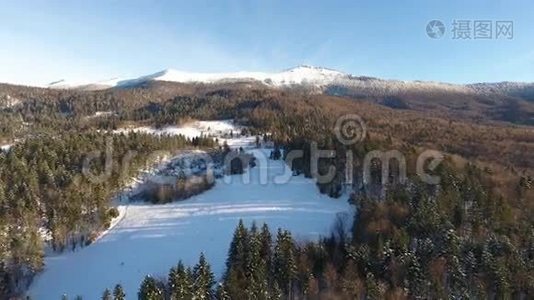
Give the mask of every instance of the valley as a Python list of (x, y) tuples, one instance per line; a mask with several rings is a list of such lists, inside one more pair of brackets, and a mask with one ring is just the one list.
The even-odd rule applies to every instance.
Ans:
[[(172, 203), (157, 205), (139, 202), (129, 202), (128, 197), (123, 197), (117, 208), (121, 213), (116, 224), (95, 242), (87, 247), (45, 257), (45, 270), (34, 279), (28, 293), (34, 299), (58, 299), (64, 294), (72, 297), (80, 295), (85, 299), (97, 299), (105, 288), (112, 288), (117, 284), (122, 284), (127, 295), (135, 295), (142, 279), (148, 274), (157, 277), (164, 276), (170, 266), (181, 260), (187, 264), (194, 264), (202, 251), (207, 256), (218, 279), (222, 276), (232, 232), (240, 219), (250, 226), (254, 222), (259, 226), (265, 223), (274, 230), (280, 228), (291, 231), (298, 241), (314, 241), (329, 236), (337, 219), (342, 218), (349, 232), (353, 209), (344, 197), (335, 199), (319, 194), (312, 179), (294, 175), (284, 161), (268, 159), (271, 148), (256, 148), (253, 137), (237, 137), (224, 139), (228, 145), (244, 147), (246, 151), (259, 158), (257, 166), (247, 170), (247, 174), (227, 176), (217, 180), (213, 188), (189, 199)], [(239, 129), (222, 122), (202, 122), (203, 128), (211, 127), (218, 133), (233, 131), (237, 134)], [(174, 133), (192, 132), (194, 127), (172, 129)], [(278, 177), (287, 177), (287, 182), (277, 182)]]

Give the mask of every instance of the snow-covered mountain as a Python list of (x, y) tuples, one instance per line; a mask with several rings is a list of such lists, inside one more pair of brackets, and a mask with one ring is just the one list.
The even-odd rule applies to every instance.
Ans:
[(300, 66), (276, 73), (258, 72), (211, 73), (206, 73), (186, 72), (169, 69), (149, 75), (130, 80), (119, 81), (117, 85), (125, 86), (152, 80), (187, 83), (215, 83), (253, 81), (258, 81), (268, 85), (277, 86), (304, 85), (313, 85), (320, 86), (328, 84), (342, 78), (348, 78), (350, 75), (337, 71), (323, 68), (308, 66)]
[(245, 82), (259, 82), (271, 86), (285, 86), (300, 85), (323, 86), (344, 78), (347, 79), (351, 76), (345, 73), (329, 69), (309, 66), (299, 66), (280, 72), (271, 73), (265, 72), (244, 72), (222, 73), (204, 73), (180, 71), (172, 69), (168, 69), (152, 74), (130, 79), (120, 79), (116, 78), (98, 82), (71, 82), (64, 80), (57, 81), (50, 84), (46, 87), (60, 89), (102, 89), (114, 87), (119, 87), (134, 86), (138, 84), (150, 81), (163, 81), (185, 83), (222, 83)]
[(95, 82), (71, 82), (64, 80), (57, 81), (49, 84), (47, 88), (62, 89), (98, 90), (116, 87), (130, 87), (153, 81), (161, 81), (183, 83), (202, 83), (207, 84), (224, 83), (256, 82), (276, 88), (299, 87), (311, 88), (331, 94), (341, 95), (346, 94), (352, 95), (356, 94), (380, 96), (393, 95), (405, 92), (419, 92), (432, 93), (437, 92), (471, 94), (499, 94), (523, 98), (529, 100), (534, 100), (534, 83), (501, 82), (497, 83), (455, 84), (427, 81), (414, 81), (388, 80), (377, 78), (353, 75), (331, 69), (311, 66), (303, 65), (279, 72), (248, 72), (218, 73), (208, 73), (188, 72), (171, 69), (167, 69), (156, 73), (135, 78), (116, 78)]

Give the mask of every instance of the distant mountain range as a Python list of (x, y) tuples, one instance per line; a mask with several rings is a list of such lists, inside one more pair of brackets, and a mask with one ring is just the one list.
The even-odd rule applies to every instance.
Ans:
[(277, 73), (254, 72), (214, 73), (200, 73), (179, 71), (172, 69), (168, 69), (152, 74), (130, 79), (122, 79), (116, 78), (98, 82), (84, 83), (70, 82), (62, 80), (51, 83), (46, 87), (52, 88), (69, 89), (104, 89), (114, 87), (129, 87), (150, 81), (162, 81), (186, 83), (203, 83), (207, 84), (214, 83), (258, 82), (260, 82), (266, 85), (279, 87), (297, 85), (324, 86), (342, 79), (351, 77), (350, 75), (337, 71), (328, 69), (308, 66), (300, 66)]
[(334, 96), (373, 103), (393, 109), (423, 112), (428, 116), (455, 117), (476, 121), (503, 121), (519, 124), (534, 125), (534, 83), (510, 82), (463, 84), (455, 84), (427, 81), (413, 81), (391, 80), (362, 76), (356, 76), (331, 69), (309, 66), (299, 66), (278, 73), (255, 72), (213, 73), (195, 73), (179, 71), (170, 69), (136, 78), (116, 78), (95, 82), (71, 82), (62, 80), (51, 83), (45, 87), (31, 87), (0, 84), (0, 109), (14, 109), (30, 101), (46, 98), (62, 99), (68, 95), (79, 97), (98, 97), (102, 94), (112, 95), (117, 98), (135, 95), (135, 90), (141, 90), (147, 99), (172, 99), (177, 96), (186, 95), (200, 96), (216, 94), (227, 97), (235, 91), (244, 89), (269, 90), (280, 92), (289, 92), (300, 95)]
[(156, 73), (135, 78), (124, 79), (116, 78), (95, 82), (72, 82), (61, 80), (51, 83), (45, 87), (57, 89), (99, 90), (117, 87), (133, 87), (153, 81), (161, 81), (194, 84), (194, 83), (209, 84), (237, 83), (250, 82), (278, 88), (289, 88), (293, 87), (310, 89), (336, 95), (350, 95), (354, 96), (369, 95), (379, 96), (396, 95), (400, 93), (429, 92), (492, 95), (502, 95), (521, 98), (530, 101), (534, 101), (534, 83), (516, 82), (481, 83), (462, 85), (428, 81), (412, 81), (388, 80), (363, 76), (357, 76), (326, 68), (303, 65), (276, 73), (258, 72), (210, 73), (185, 72), (172, 69), (167, 69)]

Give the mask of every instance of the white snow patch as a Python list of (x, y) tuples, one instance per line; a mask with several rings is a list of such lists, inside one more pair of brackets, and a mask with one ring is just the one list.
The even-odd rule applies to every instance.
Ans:
[(112, 111), (98, 111), (91, 115), (84, 118), (88, 119), (92, 119), (102, 117), (107, 117), (111, 116), (116, 115), (116, 113)]
[(12, 144), (6, 144), (4, 145), (0, 145), (0, 150), (5, 151), (3, 152), (8, 152), (11, 148), (14, 145)]
[(157, 129), (153, 127), (145, 127), (123, 128), (114, 131), (114, 133), (119, 133), (138, 132), (161, 135), (182, 135), (188, 138), (199, 137), (201, 136), (222, 138), (234, 135), (238, 136), (243, 128), (234, 124), (232, 120), (218, 120), (216, 121), (196, 121), (190, 122), (181, 126), (167, 126), (160, 129)]

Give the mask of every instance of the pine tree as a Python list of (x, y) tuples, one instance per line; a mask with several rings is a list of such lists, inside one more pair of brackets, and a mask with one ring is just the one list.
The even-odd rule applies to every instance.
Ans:
[(193, 285), (193, 298), (200, 300), (206, 300), (211, 299), (213, 294), (212, 287), (215, 283), (214, 276), (211, 270), (209, 263), (207, 262), (203, 253), (200, 254), (199, 262), (195, 266), (193, 272), (193, 276), (194, 280)]
[(159, 284), (154, 278), (150, 276), (146, 276), (141, 285), (138, 295), (139, 300), (163, 300), (164, 298), (164, 294)]
[(247, 246), (249, 233), (244, 225), (242, 220), (240, 220), (238, 225), (235, 230), (230, 246), (226, 263), (226, 271), (224, 277), (224, 281), (226, 285), (226, 289), (232, 299), (241, 299), (246, 297), (245, 291), (247, 287), (247, 279), (245, 273), (247, 253)]
[(411, 252), (410, 252), (408, 256), (409, 258), (407, 274), (409, 291), (411, 297), (418, 299), (422, 298), (424, 296), (425, 288), (425, 280), (422, 267), (417, 256)]
[(245, 294), (246, 286), (246, 280), (243, 272), (237, 270), (237, 269), (233, 268), (228, 272), (224, 281), (226, 291), (229, 295), (231, 299), (242, 299), (246, 298), (246, 292)]
[(260, 234), (261, 246), (260, 255), (263, 261), (265, 261), (266, 267), (269, 269), (271, 265), (272, 247), (272, 239), (271, 234), (269, 230), (268, 225), (264, 223)]
[(103, 292), (102, 299), (103, 300), (112, 300), (112, 296), (110, 291), (111, 290), (107, 289)]
[(182, 262), (180, 261), (177, 266), (171, 269), (169, 274), (168, 283), (169, 291), (171, 295), (172, 299), (190, 299), (192, 296), (192, 290), (191, 292), (192, 284), (192, 280), (191, 276), (190, 271), (186, 270)]
[(114, 300), (125, 300), (126, 296), (124, 291), (121, 285), (119, 284), (118, 283), (115, 287), (113, 292)]
[(283, 292), (280, 288), (279, 284), (275, 281), (274, 281), (272, 289), (270, 293), (270, 295), (269, 300), (280, 300), (284, 298), (283, 296)]
[(248, 232), (244, 225), (242, 220), (240, 220), (238, 225), (234, 233), (232, 241), (230, 245), (229, 251), (226, 264), (227, 272), (234, 268), (238, 269), (243, 270), (244, 268), (246, 253), (246, 247), (248, 235)]
[(450, 296), (451, 296), (457, 299), (464, 299), (468, 298), (467, 295), (466, 276), (460, 264), (460, 262), (457, 256), (454, 255), (449, 258), (448, 264), (448, 270), (450, 285)]
[(231, 298), (226, 289), (224, 284), (220, 283), (217, 288), (216, 295), (216, 299), (219, 300), (231, 300)]
[(248, 299), (266, 299), (268, 295), (267, 286), (267, 272), (265, 262), (261, 256), (262, 247), (259, 233), (258, 233), (255, 225), (254, 223), (250, 231), (247, 243), (247, 251), (245, 271), (246, 287), (245, 291)]
[(273, 275), (280, 288), (284, 294), (288, 295), (292, 289), (294, 279), (295, 279), (297, 270), (295, 258), (294, 247), (290, 232), (279, 229), (277, 236), (276, 246), (275, 247), (273, 257)]

